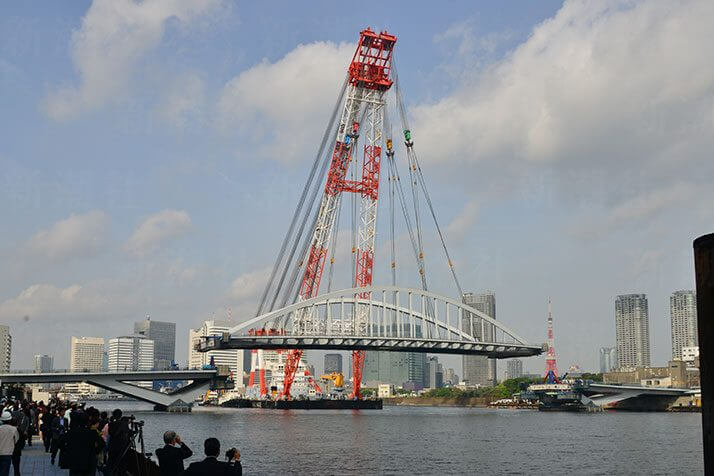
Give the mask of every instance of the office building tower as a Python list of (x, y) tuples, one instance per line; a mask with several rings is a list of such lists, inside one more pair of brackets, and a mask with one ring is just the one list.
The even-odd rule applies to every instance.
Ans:
[(650, 355), (648, 304), (646, 294), (629, 294), (617, 296), (615, 303), (616, 343), (619, 368), (628, 368), (647, 367), (651, 366)]
[[(481, 356), (466, 355), (462, 357), (463, 373), (463, 379), (468, 385), (489, 386), (496, 385), (497, 375), (496, 360)], [(462, 319), (462, 330), (476, 337), (479, 341), (488, 342), (493, 342), (495, 334), (493, 326), (475, 314), (467, 314)], [(478, 310), (492, 319), (496, 319), (496, 301), (494, 292), (488, 291), (482, 294), (466, 293), (462, 296), (463, 303)]]
[[(79, 337), (71, 336), (70, 361), (70, 370), (73, 372), (100, 372), (104, 370), (104, 346), (105, 342), (104, 338), (98, 337)], [(64, 386), (71, 393), (76, 393), (82, 395), (99, 392), (97, 388), (85, 383), (74, 383)]]
[(338, 373), (342, 373), (342, 354), (334, 353), (324, 355), (324, 373), (327, 374), (335, 372)]
[(5, 325), (0, 325), (0, 372), (9, 372), (11, 364), (12, 338), (10, 334), (9, 326)]
[[(108, 372), (146, 371), (154, 369), (155, 357), (154, 351), (155, 347), (154, 341), (142, 335), (134, 335), (132, 336), (122, 336), (110, 339), (108, 343), (107, 362)], [(146, 388), (152, 388), (153, 381), (139, 381), (131, 383)]]
[(199, 369), (206, 365), (210, 364), (212, 357), (215, 365), (224, 365), (229, 367), (236, 387), (243, 386), (245, 377), (244, 368), (244, 359), (245, 353), (242, 349), (214, 350), (206, 352), (199, 352), (194, 348), (200, 341), (202, 337), (215, 336), (219, 336), (233, 327), (234, 323), (225, 321), (211, 320), (206, 320), (200, 328), (194, 329), (189, 329), (189, 368), (195, 369)]
[(44, 373), (53, 371), (53, 357), (49, 355), (39, 354), (34, 356), (35, 365), (34, 369), (36, 373)]
[(454, 368), (449, 368), (444, 371), (444, 384), (457, 385), (458, 385), (459, 381), (459, 377), (455, 372)]
[(617, 348), (615, 347), (601, 347), (599, 350), (600, 373), (610, 372), (618, 367)]
[(507, 361), (506, 376), (505, 374), (506, 379), (512, 379), (519, 378), (523, 376), (523, 363), (521, 359), (509, 359)]
[(673, 293), (670, 298), (671, 332), (672, 360), (683, 360), (682, 349), (685, 347), (695, 347), (699, 345), (698, 340), (696, 298), (695, 292), (690, 290), (681, 290)]
[(122, 336), (110, 339), (108, 345), (108, 371), (113, 372), (144, 371), (149, 371), (153, 369), (155, 357), (155, 342), (152, 340), (142, 335), (134, 335), (132, 336)]
[(439, 388), (443, 387), (443, 367), (441, 363), (439, 363), (438, 358), (434, 356), (428, 358), (427, 365), (428, 371), (427, 373), (428, 377), (428, 381), (427, 388)]
[(134, 323), (134, 335), (143, 335), (154, 342), (154, 357), (153, 368), (157, 370), (165, 370), (171, 368), (171, 364), (175, 359), (176, 327), (175, 323), (151, 320), (148, 316), (147, 319)]
[[(366, 352), (364, 364), (362, 380), (364, 385), (368, 387), (376, 387), (380, 384), (391, 384), (397, 386), (403, 386), (409, 379), (409, 357), (407, 353), (399, 352), (371, 352)], [(424, 384), (419, 381), (420, 387)]]

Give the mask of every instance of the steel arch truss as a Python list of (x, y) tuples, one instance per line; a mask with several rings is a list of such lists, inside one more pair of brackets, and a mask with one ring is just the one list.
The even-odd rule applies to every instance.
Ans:
[[(369, 286), (341, 290), (318, 296), (256, 317), (234, 327), (221, 336), (209, 337), (200, 344), (201, 351), (231, 348), (371, 350), (483, 355), (493, 358), (523, 357), (542, 354), (543, 345), (531, 345), (500, 322), (475, 309), (455, 300), (427, 291), (390, 286)], [(355, 325), (355, 317), (366, 315), (366, 326)], [(308, 317), (301, 325), (294, 327), (296, 315)]]

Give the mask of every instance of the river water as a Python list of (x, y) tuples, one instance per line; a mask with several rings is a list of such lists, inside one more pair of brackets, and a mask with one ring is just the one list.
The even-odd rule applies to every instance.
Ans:
[(135, 402), (96, 402), (95, 406), (110, 411), (115, 405), (145, 421), (144, 434), (147, 452), (162, 446), (161, 434), (168, 429), (177, 431), (196, 455), (190, 460), (202, 459), (202, 440), (215, 435), (221, 442), (223, 450), (236, 445), (241, 451), (245, 474), (572, 474), (703, 474), (701, 414), (608, 412), (589, 414), (450, 407), (386, 407), (381, 411), (282, 411), (254, 409), (195, 408), (191, 414), (168, 414), (149, 411), (150, 406)]

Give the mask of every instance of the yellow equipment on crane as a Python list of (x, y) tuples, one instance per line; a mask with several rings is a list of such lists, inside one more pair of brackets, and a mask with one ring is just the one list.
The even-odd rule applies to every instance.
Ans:
[(340, 372), (333, 372), (329, 374), (325, 374), (321, 375), (321, 379), (325, 381), (332, 381), (334, 385), (336, 391), (340, 391), (344, 389), (344, 375)]

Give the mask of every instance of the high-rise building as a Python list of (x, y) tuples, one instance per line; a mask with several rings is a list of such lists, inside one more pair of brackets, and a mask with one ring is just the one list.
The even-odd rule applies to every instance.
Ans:
[(12, 336), (11, 338), (9, 326), (5, 325), (0, 325), (0, 372), (9, 372), (11, 364)]
[(195, 347), (202, 337), (217, 336), (229, 331), (235, 324), (231, 322), (214, 320), (206, 320), (200, 328), (196, 329), (189, 329), (189, 368), (197, 369), (209, 364), (213, 357), (215, 365), (227, 365), (230, 369), (236, 386), (242, 386), (244, 383), (244, 360), (245, 352), (241, 349), (219, 350), (214, 350), (206, 352), (198, 352)]
[(155, 357), (155, 342), (152, 340), (142, 335), (134, 335), (132, 336), (120, 336), (109, 340), (108, 347), (108, 371), (113, 372), (138, 371), (149, 371), (153, 369)]
[(687, 347), (694, 347), (698, 346), (696, 297), (694, 290), (681, 290), (673, 293), (670, 297), (671, 331), (672, 360), (682, 360), (682, 348)]
[(428, 358), (428, 371), (427, 373), (428, 377), (428, 381), (427, 388), (439, 388), (443, 387), (444, 376), (443, 367), (436, 356), (432, 356)]
[(342, 354), (336, 353), (332, 353), (324, 355), (324, 373), (327, 374), (335, 372), (338, 373), (342, 373)]
[[(490, 386), (497, 385), (496, 360), (481, 356), (464, 355), (462, 359), (463, 371), (463, 380), (471, 385)], [(493, 342), (495, 334), (494, 326), (484, 321), (475, 314), (467, 314), (462, 319), (462, 330), (485, 342)], [(463, 303), (474, 308), (492, 318), (496, 320), (496, 300), (494, 292), (488, 291), (482, 294), (466, 293), (462, 296)]]
[(615, 347), (601, 347), (599, 350), (600, 373), (610, 372), (618, 367), (617, 348)]
[[(366, 352), (364, 364), (362, 380), (365, 385), (369, 387), (375, 387), (381, 384), (391, 384), (397, 386), (403, 386), (409, 379), (409, 370), (410, 360), (407, 353), (399, 352)], [(421, 380), (419, 385), (423, 385)]]
[(165, 370), (170, 368), (172, 363), (175, 359), (176, 327), (175, 323), (151, 320), (148, 316), (147, 319), (134, 323), (134, 334), (139, 335), (143, 335), (154, 342), (154, 357), (153, 368), (157, 370)]
[[(104, 346), (105, 342), (104, 338), (98, 337), (79, 337), (71, 336), (70, 361), (70, 370), (73, 372), (101, 372), (104, 368)], [(65, 387), (69, 392), (83, 394), (92, 393), (96, 393), (98, 389), (88, 384), (82, 383), (77, 383), (73, 384), (67, 384)]]
[(506, 379), (512, 379), (519, 378), (523, 376), (523, 363), (521, 359), (507, 359)]
[(459, 376), (454, 372), (456, 371), (452, 368), (447, 368), (444, 372), (444, 384), (457, 385), (458, 385), (459, 381)]
[(645, 294), (629, 294), (617, 296), (615, 304), (616, 343), (619, 368), (628, 368), (647, 367), (651, 366), (650, 353), (649, 322), (648, 311), (648, 302)]
[[(154, 341), (143, 335), (134, 335), (132, 336), (122, 336), (110, 339), (108, 343), (107, 364), (109, 372), (148, 371), (154, 369), (155, 357), (154, 353), (155, 345)], [(134, 384), (147, 388), (151, 388), (154, 382), (150, 381), (139, 381)]]
[(35, 365), (35, 369), (34, 367), (35, 372), (40, 373), (52, 372), (53, 368), (53, 357), (49, 355), (42, 354), (34, 355)]

